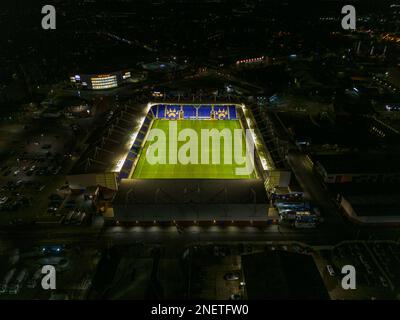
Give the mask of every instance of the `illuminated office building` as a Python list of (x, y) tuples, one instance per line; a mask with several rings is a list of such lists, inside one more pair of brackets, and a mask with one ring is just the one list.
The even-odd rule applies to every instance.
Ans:
[(70, 81), (78, 87), (85, 88), (93, 90), (103, 90), (115, 88), (119, 86), (131, 78), (131, 71), (117, 71), (112, 73), (102, 74), (80, 74), (70, 76)]

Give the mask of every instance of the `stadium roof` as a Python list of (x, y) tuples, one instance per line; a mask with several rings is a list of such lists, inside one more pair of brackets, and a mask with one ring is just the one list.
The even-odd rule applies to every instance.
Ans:
[(113, 111), (106, 123), (94, 130), (86, 141), (87, 148), (80, 158), (71, 170), (70, 175), (94, 173), (102, 173), (115, 171), (118, 161), (126, 154), (130, 147), (128, 145), (131, 135), (140, 124), (139, 119), (146, 115), (146, 108), (142, 105), (138, 105), (132, 106), (128, 105), (124, 105)]
[(240, 221), (268, 221), (267, 213), (268, 209), (266, 191), (262, 180), (256, 179), (225, 180), (221, 179), (127, 179), (122, 181), (113, 204), (115, 219), (122, 221), (171, 221), (175, 220), (184, 221), (208, 221), (212, 220), (225, 221), (235, 220)]
[(252, 300), (291, 300), (300, 299), (323, 300), (330, 299), (312, 256), (290, 252), (282, 251), (269, 251), (267, 252), (259, 253), (242, 256), (242, 267), (246, 284), (247, 299)]

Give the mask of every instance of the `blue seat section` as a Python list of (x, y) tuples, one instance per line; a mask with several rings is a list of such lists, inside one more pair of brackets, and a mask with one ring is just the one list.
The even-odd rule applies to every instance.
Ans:
[(224, 120), (229, 119), (228, 112), (228, 107), (226, 106), (217, 105), (219, 106), (214, 106), (215, 118), (216, 119), (220, 120)]
[(212, 109), (211, 105), (203, 105), (199, 108), (198, 113), (198, 119), (210, 119), (210, 117)]
[(145, 133), (141, 131), (137, 134), (137, 137), (136, 137), (134, 145), (136, 145), (139, 141), (139, 144), (141, 144), (141, 140), (142, 142), (145, 136)]
[(129, 173), (125, 172), (124, 172), (121, 170), (120, 174), (119, 172), (118, 180), (125, 179), (127, 179), (129, 175)]
[(141, 148), (141, 144), (140, 144), (136, 142), (135, 142), (131, 150), (133, 153), (137, 155), (138, 154), (139, 154)]
[(147, 132), (150, 127), (151, 121), (151, 115), (147, 115), (137, 135), (133, 144), (130, 149), (126, 158), (119, 174), (118, 177), (119, 180), (128, 178), (135, 160), (137, 157), (139, 153), (144, 139)]
[(152, 120), (150, 116), (147, 115), (143, 123), (143, 125), (140, 131), (142, 131), (144, 128), (149, 126), (151, 122), (151, 120)]
[(219, 111), (226, 112), (227, 112), (228, 106), (221, 105), (217, 105), (215, 106), (214, 107), (214, 111), (219, 112)]
[(236, 108), (234, 105), (215, 105), (214, 108), (211, 104), (207, 105), (196, 106), (188, 104), (186, 105), (166, 105), (160, 104), (152, 107), (150, 112), (155, 118), (162, 119), (169, 119), (174, 120), (179, 118), (180, 111), (183, 110), (183, 119), (210, 119), (212, 111), (213, 109), (215, 113), (215, 119), (223, 120), (226, 119), (237, 119)]
[(229, 118), (233, 120), (236, 120), (237, 118), (236, 111), (236, 107), (234, 105), (230, 105), (232, 106), (229, 106)]
[(132, 159), (129, 159), (127, 158), (124, 164), (124, 165), (127, 169), (131, 167), (133, 165), (134, 159), (130, 158)]
[(157, 114), (157, 106), (155, 105), (156, 106), (152, 106), (150, 110), (151, 115), (155, 118), (156, 118)]
[(196, 119), (196, 108), (192, 105), (185, 105), (184, 107), (183, 105), (184, 117), (186, 119)]
[(165, 118), (173, 120), (174, 119), (178, 119), (179, 117), (179, 113), (181, 109), (181, 107), (176, 105), (167, 105), (166, 108), (166, 114)]
[(159, 119), (165, 118), (165, 105), (158, 105), (157, 108), (158, 106), (158, 111), (157, 118), (161, 118)]

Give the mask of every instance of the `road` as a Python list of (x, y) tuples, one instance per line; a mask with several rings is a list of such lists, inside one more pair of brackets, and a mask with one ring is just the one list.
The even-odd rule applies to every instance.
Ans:
[(345, 237), (341, 231), (328, 225), (315, 229), (306, 229), (300, 230), (290, 229), (273, 225), (264, 228), (231, 226), (222, 228), (216, 226), (202, 227), (194, 226), (185, 228), (179, 233), (175, 227), (161, 227), (157, 226), (143, 227), (139, 226), (125, 227), (121, 226), (111, 227), (87, 227), (54, 225), (55, 226), (14, 226), (0, 229), (0, 248), (26, 247), (49, 244), (73, 244), (101, 249), (114, 245), (125, 245), (138, 243), (161, 244), (167, 247), (184, 246), (197, 243), (223, 243), (246, 242), (274, 242), (297, 241), (313, 245), (333, 245), (345, 240), (370, 240), (374, 238), (392, 240), (398, 240), (400, 236), (399, 229), (353, 229), (351, 236)]
[(319, 179), (313, 172), (313, 165), (308, 156), (298, 151), (289, 152), (287, 159), (295, 175), (306, 194), (315, 203), (316, 203), (321, 210), (325, 225), (329, 225), (330, 227), (340, 231), (343, 237), (351, 237), (352, 232), (354, 231), (354, 227), (342, 216), (337, 206), (331, 198), (328, 192), (324, 187)]

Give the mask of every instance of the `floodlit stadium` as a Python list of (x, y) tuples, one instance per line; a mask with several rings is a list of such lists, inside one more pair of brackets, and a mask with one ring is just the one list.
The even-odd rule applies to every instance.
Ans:
[[(132, 145), (120, 168), (118, 179), (119, 183), (118, 192), (113, 203), (115, 220), (121, 222), (185, 222), (252, 221), (267, 221), (267, 198), (264, 182), (260, 173), (264, 169), (253, 140), (257, 138), (249, 128), (241, 105), (233, 104), (160, 104), (148, 104), (148, 110), (138, 131), (134, 133)], [(249, 141), (253, 143), (253, 149), (248, 147)], [(245, 166), (251, 162), (251, 166)]]
[[(222, 145), (225, 141), (214, 143), (211, 137), (210, 141), (195, 141), (194, 151), (197, 155), (201, 155), (203, 148), (207, 157), (205, 163), (201, 163), (200, 159), (194, 159), (194, 163), (180, 164), (182, 163), (170, 164), (150, 164), (146, 156), (151, 146), (151, 142), (147, 141), (138, 156), (138, 160), (131, 177), (142, 179), (163, 179), (185, 179), (189, 178), (206, 179), (238, 179), (256, 178), (255, 172), (244, 175), (237, 175), (235, 172), (236, 166), (232, 159), (228, 162), (229, 154), (225, 158), (224, 146)], [(193, 129), (197, 137), (201, 137), (201, 131), (216, 129), (215, 134), (219, 137), (219, 133), (226, 129), (228, 133), (234, 132), (235, 129), (241, 129), (240, 122), (236, 119), (232, 120), (217, 121), (191, 120), (177, 121), (176, 126), (177, 132), (187, 129)], [(175, 126), (171, 126), (171, 122), (160, 119), (154, 119), (151, 129), (161, 130), (168, 133)], [(241, 152), (243, 155), (246, 151), (244, 135), (242, 138)], [(186, 143), (186, 141), (177, 141), (177, 149), (180, 150)], [(215, 158), (219, 159), (219, 163), (213, 164), (211, 159), (214, 153), (218, 153)], [(171, 141), (166, 139), (166, 150), (169, 150), (171, 146)]]
[[(172, 105), (158, 104), (151, 107), (140, 129), (123, 165), (120, 176), (121, 179), (131, 178), (138, 179), (242, 179), (258, 178), (256, 170), (245, 174), (236, 174), (237, 165), (233, 154), (235, 148), (240, 148), (239, 152), (242, 156), (246, 155), (246, 139), (242, 125), (237, 116), (237, 105)], [(176, 159), (171, 159), (171, 146), (174, 142), (179, 153), (188, 142), (187, 137), (181, 139), (175, 138), (175, 142), (171, 141), (171, 137), (187, 129), (191, 129), (195, 136), (194, 149), (187, 150), (196, 154), (190, 163), (181, 163)], [(148, 152), (154, 141), (148, 141), (149, 132), (154, 129), (165, 133), (165, 151), (166, 159), (165, 163), (151, 163), (148, 158)], [(241, 141), (236, 141), (234, 134), (235, 130), (241, 132)], [(210, 134), (205, 138), (201, 135), (205, 131)]]

